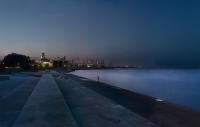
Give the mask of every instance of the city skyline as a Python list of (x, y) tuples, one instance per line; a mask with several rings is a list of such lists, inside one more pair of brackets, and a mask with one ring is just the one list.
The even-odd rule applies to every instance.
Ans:
[(200, 67), (200, 52), (199, 48), (200, 44), (200, 35), (199, 31), (200, 25), (200, 7), (200, 2), (193, 0), (190, 1), (186, 0), (177, 1), (171, 0), (165, 1), (154, 0), (152, 1), (144, 0), (73, 0), (3, 0), (0, 3), (0, 56), (4, 56), (13, 52), (27, 55), (33, 58), (39, 57), (42, 52), (46, 52), (50, 57), (55, 58), (58, 56), (74, 57), (78, 56), (82, 58), (88, 57), (93, 58), (97, 57), (106, 61), (112, 61), (113, 63), (120, 64), (140, 65), (148, 67)]

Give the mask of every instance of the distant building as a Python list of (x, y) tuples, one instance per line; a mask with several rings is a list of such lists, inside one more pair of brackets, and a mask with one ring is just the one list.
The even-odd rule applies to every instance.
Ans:
[(60, 68), (67, 67), (69, 63), (70, 62), (66, 61), (65, 55), (63, 58), (57, 57), (57, 59), (54, 59), (53, 62), (53, 67), (56, 68)]
[(43, 52), (41, 56), (41, 62), (49, 62), (50, 60), (45, 57), (45, 53)]
[(87, 69), (92, 68), (90, 69), (95, 68), (103, 68), (105, 67), (104, 60), (94, 59), (90, 59), (87, 57), (83, 58), (85, 59), (80, 59), (79, 57), (75, 57), (67, 60), (66, 59), (64, 56), (63, 58), (57, 57), (57, 58), (53, 60), (53, 67), (58, 68), (62, 67), (66, 67), (74, 69), (85, 69), (89, 68)]
[(45, 59), (45, 53), (43, 52), (42, 51), (41, 60), (44, 59)]
[(41, 56), (41, 63), (43, 68), (46, 68), (53, 67), (53, 65), (51, 61), (49, 60), (51, 59), (47, 59), (44, 52), (43, 52)]

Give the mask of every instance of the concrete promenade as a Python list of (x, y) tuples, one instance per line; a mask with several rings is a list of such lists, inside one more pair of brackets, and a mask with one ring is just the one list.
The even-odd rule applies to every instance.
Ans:
[(77, 127), (76, 122), (75, 122), (70, 110), (69, 109), (55, 81), (52, 77), (51, 75), (45, 74), (40, 80), (25, 106), (24, 107), (14, 124), (13, 127)]
[(83, 86), (77, 82), (73, 80), (61, 78), (53, 78), (51, 74), (44, 74), (41, 78), (31, 95), (26, 103), (12, 126), (13, 127), (134, 127), (156, 127), (156, 125), (148, 120), (147, 120), (131, 111), (119, 105), (114, 103), (110, 100), (103, 96)]
[(10, 82), (4, 81), (0, 82), (0, 91), (1, 95), (0, 102), (0, 127), (10, 127), (18, 116), (20, 112), (23, 108), (24, 104), (26, 103), (35, 87), (38, 81), (38, 78), (30, 77), (29, 77), (24, 80), (15, 80)]
[(79, 77), (71, 75), (66, 75), (55, 73), (43, 73), (41, 78), (32, 76), (16, 78), (15, 80), (5, 81), (0, 81), (0, 127), (159, 127), (157, 126), (164, 127), (199, 127), (200, 123), (199, 120), (200, 116), (200, 112), (195, 110), (165, 102), (158, 102), (154, 99), (150, 97), (110, 86), (108, 84), (92, 81)]
[(70, 107), (73, 114), (77, 122), (80, 127), (156, 127), (156, 125), (148, 120), (147, 120), (133, 112), (127, 109), (122, 106), (117, 104), (103, 96), (91, 90), (72, 79), (61, 79), (57, 78), (58, 85)]

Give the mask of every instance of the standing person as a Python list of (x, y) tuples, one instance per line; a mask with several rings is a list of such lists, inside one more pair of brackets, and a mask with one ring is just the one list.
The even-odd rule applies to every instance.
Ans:
[(100, 78), (97, 72), (97, 80), (99, 83)]

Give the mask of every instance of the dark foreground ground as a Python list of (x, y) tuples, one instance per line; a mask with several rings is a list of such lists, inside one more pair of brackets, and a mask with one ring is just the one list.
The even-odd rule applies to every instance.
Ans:
[(112, 86), (107, 84), (94, 81), (68, 74), (69, 75), (65, 75), (67, 79), (68, 78), (71, 78), (79, 82), (86, 87), (93, 90), (102, 95), (110, 99), (114, 102), (121, 105), (138, 114), (162, 127), (200, 127), (200, 111), (195, 110), (184, 107), (180, 105), (174, 104), (164, 101), (156, 101), (156, 99), (155, 98), (136, 93), (123, 89)]
[(42, 72), (38, 73), (26, 73), (10, 75), (8, 80), (4, 79), (0, 81), (0, 127), (160, 127), (200, 127), (200, 111), (193, 110), (182, 106), (163, 101), (156, 101), (154, 98), (125, 90), (102, 83), (93, 81), (83, 78), (68, 74), (64, 75), (56, 72)]

